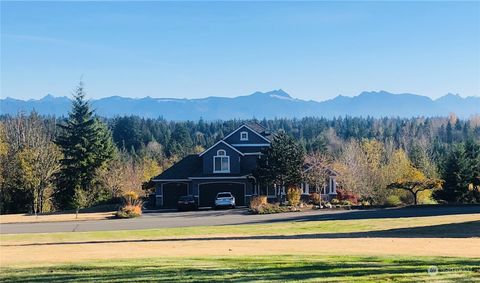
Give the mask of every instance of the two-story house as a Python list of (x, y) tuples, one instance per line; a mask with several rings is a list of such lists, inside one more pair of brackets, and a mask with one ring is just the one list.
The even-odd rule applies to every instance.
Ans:
[[(189, 155), (153, 179), (156, 184), (155, 194), (157, 207), (170, 208), (175, 207), (180, 196), (193, 195), (197, 201), (199, 207), (213, 207), (217, 192), (230, 192), (235, 196), (237, 206), (248, 205), (250, 198), (254, 195), (266, 195), (271, 198), (275, 198), (277, 187), (268, 188), (258, 185), (252, 175), (257, 163), (257, 159), (261, 154), (262, 150), (270, 146), (271, 134), (260, 125), (254, 123), (241, 126), (206, 150), (199, 154)], [(333, 174), (325, 191), (331, 194), (335, 194), (335, 182)], [(313, 189), (306, 184), (302, 184), (303, 193), (306, 197)]]

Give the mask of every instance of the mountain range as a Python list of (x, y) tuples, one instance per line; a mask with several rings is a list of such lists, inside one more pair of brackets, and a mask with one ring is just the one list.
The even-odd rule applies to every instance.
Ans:
[[(309, 116), (325, 117), (330, 118), (337, 116), (390, 117), (445, 116), (452, 113), (464, 118), (480, 113), (480, 97), (468, 97), (464, 98), (458, 95), (449, 94), (433, 100), (429, 97), (407, 93), (395, 94), (384, 91), (373, 92), (363, 92), (354, 97), (338, 96), (333, 99), (320, 102), (311, 100), (303, 100), (294, 98), (281, 89), (268, 92), (258, 92), (248, 95), (231, 98), (223, 97), (210, 97), (199, 99), (149, 98), (131, 98), (116, 96), (90, 100), (98, 115), (105, 117), (111, 117), (127, 115), (135, 115), (147, 118), (155, 118), (162, 117), (169, 120), (197, 120), (201, 117), (206, 120), (244, 119), (255, 118), (299, 118)], [(48, 115), (63, 116), (67, 115), (72, 103), (68, 97), (55, 97), (50, 94), (40, 99), (21, 100), (10, 98), (0, 99), (0, 113), (13, 115), (21, 111), (28, 112), (34, 109), (41, 114)]]

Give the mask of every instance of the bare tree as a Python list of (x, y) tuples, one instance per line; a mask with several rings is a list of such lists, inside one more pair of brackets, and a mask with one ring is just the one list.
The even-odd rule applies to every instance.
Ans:
[(18, 185), (30, 195), (32, 209), (35, 214), (38, 212), (44, 212), (45, 203), (49, 200), (49, 194), (52, 190), (54, 174), (58, 171), (60, 167), (59, 162), (61, 154), (57, 146), (52, 142), (54, 133), (46, 128), (41, 118), (34, 111), (28, 116), (21, 114), (6, 120), (5, 124), (6, 134), (6, 140), (10, 146), (8, 152), (10, 164), (14, 164), (16, 169), (11, 170), (9, 178), (15, 178)]
[(385, 188), (387, 183), (384, 176), (385, 160), (385, 145), (375, 140), (364, 140), (360, 142), (352, 140), (346, 144), (335, 167), (339, 172), (338, 181), (342, 184), (342, 188), (357, 195), (361, 199), (371, 200), (375, 203), (382, 203), (388, 193)]
[(324, 185), (326, 181), (329, 177), (331, 173), (332, 168), (333, 160), (332, 156), (327, 153), (315, 152), (307, 155), (305, 161), (307, 168), (304, 172), (304, 180), (311, 184), (315, 184), (317, 189), (317, 194), (322, 192), (318, 191), (320, 187)]

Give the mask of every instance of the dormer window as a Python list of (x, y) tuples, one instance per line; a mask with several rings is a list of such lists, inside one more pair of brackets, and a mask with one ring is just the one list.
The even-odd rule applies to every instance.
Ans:
[(213, 172), (216, 173), (230, 173), (230, 157), (226, 155), (226, 151), (224, 150), (217, 150), (217, 155), (212, 158), (214, 158), (213, 163), (214, 161), (214, 168)]
[(248, 132), (241, 132), (240, 135), (240, 140), (243, 141), (248, 141)]

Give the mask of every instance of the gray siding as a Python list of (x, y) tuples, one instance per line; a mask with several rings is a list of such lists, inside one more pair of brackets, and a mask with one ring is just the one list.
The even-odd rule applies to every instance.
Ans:
[[(242, 128), (241, 128), (232, 135), (226, 139), (224, 140), (229, 144), (264, 144), (268, 143), (266, 140), (262, 138), (256, 133), (243, 126)], [(246, 141), (241, 141), (240, 138), (240, 133), (242, 132), (247, 132), (248, 134), (248, 140)]]
[(243, 172), (251, 172), (255, 169), (257, 164), (257, 160), (258, 156), (256, 155), (246, 155), (241, 157), (241, 167)]
[[(217, 155), (218, 150), (222, 149), (226, 151), (226, 155), (230, 157), (230, 174), (236, 174), (240, 173), (240, 154), (228, 146), (223, 143), (218, 143), (215, 147), (204, 153), (202, 157), (203, 159), (203, 174), (213, 174), (213, 157)], [(221, 177), (222, 173), (215, 173)]]

